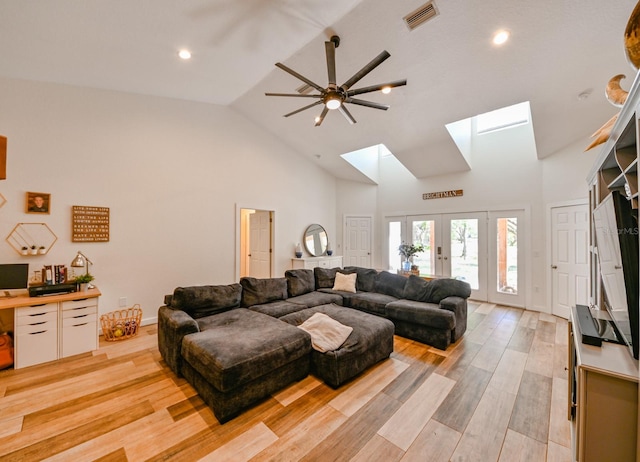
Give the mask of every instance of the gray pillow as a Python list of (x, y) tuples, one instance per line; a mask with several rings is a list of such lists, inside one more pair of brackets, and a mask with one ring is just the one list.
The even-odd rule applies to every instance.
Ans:
[(421, 301), (425, 301), (431, 303), (439, 303), (443, 299), (450, 296), (456, 296), (467, 299), (471, 293), (470, 284), (464, 281), (450, 278), (438, 278), (428, 282), (426, 290)]
[(405, 285), (402, 298), (404, 299), (416, 301), (425, 301), (429, 283), (425, 280), (419, 277), (414, 275), (410, 275)]
[(376, 278), (378, 271), (374, 269), (359, 267), (351, 266), (347, 266), (341, 271), (346, 273), (355, 272), (357, 273), (356, 287), (357, 291), (375, 292), (375, 284)]
[(195, 319), (231, 309), (240, 306), (242, 290), (241, 284), (234, 283), (229, 285), (218, 285), (179, 287), (175, 289), (170, 301), (171, 307), (185, 312)]
[(287, 279), (288, 289), (288, 296), (293, 297), (315, 291), (315, 279), (313, 270), (307, 269), (295, 269), (285, 271), (285, 278)]
[(259, 279), (251, 277), (244, 277), (239, 281), (243, 289), (241, 303), (242, 307), (248, 307), (271, 302), (277, 300), (283, 300), (287, 298), (287, 280), (285, 277), (279, 278), (271, 278)]
[(339, 268), (333, 268), (329, 269), (325, 268), (315, 267), (314, 269), (315, 283), (316, 289), (325, 288), (333, 288), (335, 280), (335, 275)]

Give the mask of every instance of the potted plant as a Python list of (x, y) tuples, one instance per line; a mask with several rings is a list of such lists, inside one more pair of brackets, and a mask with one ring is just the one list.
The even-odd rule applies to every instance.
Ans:
[(36, 255), (38, 251), (37, 248), (38, 247), (34, 244), (30, 246), (30, 252), (32, 255)]
[(21, 249), (21, 254), (24, 255), (28, 255), (28, 251), (29, 251), (28, 247), (24, 246)]
[(407, 271), (411, 270), (411, 258), (416, 254), (425, 250), (423, 244), (403, 244), (398, 247), (399, 253), (404, 259), (402, 266), (403, 271)]
[(42, 255), (46, 254), (46, 250), (45, 246), (40, 246), (38, 249), (38, 253)]
[(76, 276), (75, 281), (75, 283), (79, 286), (79, 290), (84, 292), (85, 291), (89, 288), (89, 283), (94, 279), (93, 275), (87, 273), (83, 275)]

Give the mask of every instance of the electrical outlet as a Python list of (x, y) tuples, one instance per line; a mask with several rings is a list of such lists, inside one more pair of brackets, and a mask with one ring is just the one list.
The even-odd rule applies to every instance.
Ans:
[(126, 307), (127, 305), (127, 298), (125, 297), (120, 297), (119, 300), (119, 307)]

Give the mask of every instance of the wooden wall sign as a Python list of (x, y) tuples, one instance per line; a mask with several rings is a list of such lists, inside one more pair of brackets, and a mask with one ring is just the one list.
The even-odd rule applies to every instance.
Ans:
[(454, 197), (459, 197), (463, 196), (463, 189), (453, 190), (425, 193), (422, 195), (423, 200), (434, 199)]
[(110, 217), (110, 209), (107, 207), (81, 206), (72, 206), (72, 242), (109, 242)]
[(0, 180), (6, 179), (6, 170), (7, 150), (7, 138), (3, 136), (0, 136)]

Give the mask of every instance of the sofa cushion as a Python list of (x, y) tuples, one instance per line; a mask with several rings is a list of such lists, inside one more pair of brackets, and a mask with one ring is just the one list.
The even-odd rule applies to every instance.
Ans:
[(357, 273), (345, 274), (338, 271), (335, 276), (333, 290), (354, 293), (356, 292), (356, 283)]
[(427, 299), (426, 295), (427, 293), (429, 282), (420, 277), (414, 275), (410, 275), (405, 285), (402, 298), (410, 300), (419, 301), (426, 301)]
[(243, 288), (242, 293), (241, 303), (243, 307), (247, 307), (271, 302), (277, 300), (282, 300), (286, 299), (288, 294), (287, 283), (287, 279), (283, 277), (281, 278), (271, 278), (259, 279), (251, 277), (244, 277), (239, 280)]
[(285, 277), (287, 280), (288, 296), (293, 297), (311, 292), (315, 290), (315, 279), (313, 270), (307, 269), (294, 269), (285, 271)]
[(406, 300), (399, 300), (389, 303), (386, 307), (387, 314), (390, 320), (399, 320), (408, 322), (419, 325), (423, 325), (431, 327), (451, 331), (455, 326), (456, 322), (454, 313), (448, 310), (443, 310), (436, 304)]
[(305, 332), (277, 319), (241, 308), (208, 318), (209, 328), (205, 331), (185, 336), (182, 343), (182, 353), (184, 360), (216, 389), (223, 392), (234, 389), (248, 382), (271, 372), (303, 356), (308, 355), (311, 349), (310, 336)]
[(392, 296), (398, 298), (398, 299), (403, 297), (404, 288), (407, 281), (407, 278), (401, 275), (391, 273), (387, 271), (381, 271), (376, 277), (375, 288), (375, 292)]
[(194, 318), (199, 318), (238, 307), (240, 306), (242, 290), (242, 285), (235, 283), (228, 285), (214, 285), (183, 287), (176, 288), (171, 298), (171, 307), (185, 312)]
[(418, 300), (430, 303), (439, 303), (443, 299), (450, 296), (457, 296), (465, 299), (469, 297), (471, 293), (471, 288), (469, 283), (460, 280), (449, 278), (442, 278), (438, 279), (434, 279), (428, 282), (426, 288), (423, 298)]
[(272, 302), (255, 305), (248, 307), (251, 311), (262, 313), (277, 318), (306, 308), (304, 307), (306, 306), (294, 303), (288, 299), (286, 300), (277, 300)]
[(316, 267), (315, 266), (314, 271), (315, 283), (316, 289), (326, 288), (331, 289), (334, 285), (335, 275), (339, 268), (330, 268), (332, 269)]
[(341, 272), (349, 273), (354, 271), (357, 273), (356, 288), (358, 291), (362, 291), (371, 292), (375, 291), (375, 284), (376, 278), (378, 271), (374, 269), (351, 266), (346, 266)]
[(288, 302), (305, 306), (307, 308), (327, 304), (343, 305), (343, 297), (341, 293), (323, 292), (330, 289), (324, 289), (321, 291), (315, 291), (294, 297), (287, 298), (287, 303)]
[[(389, 303), (397, 300), (397, 298), (392, 296), (375, 292), (359, 292), (348, 298), (348, 305), (352, 308), (382, 316), (386, 316), (386, 305)], [(347, 299), (345, 299), (345, 304), (347, 304)]]

